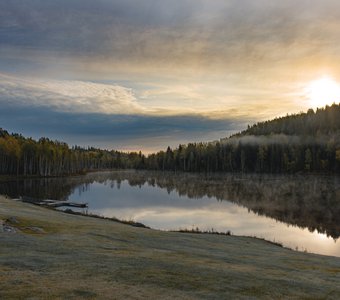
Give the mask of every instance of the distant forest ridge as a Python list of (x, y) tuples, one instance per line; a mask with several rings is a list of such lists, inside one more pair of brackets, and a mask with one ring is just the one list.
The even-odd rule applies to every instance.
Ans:
[(327, 173), (340, 173), (340, 104), (334, 104), (315, 111), (311, 109), (306, 113), (295, 114), (256, 124), (243, 131), (228, 138), (224, 138), (219, 141), (207, 143), (190, 143), (186, 145), (179, 145), (175, 150), (169, 147), (165, 150), (146, 156), (139, 152), (128, 153), (112, 150), (104, 150), (96, 148), (84, 148), (77, 146), (71, 148), (65, 143), (58, 141), (52, 141), (47, 138), (42, 138), (37, 141), (31, 138), (26, 138), (19, 134), (9, 134), (6, 130), (0, 129), (0, 174), (5, 175), (38, 176), (60, 176), (105, 169), (140, 169), (194, 172), (241, 172), (274, 173), (316, 172)]
[(258, 123), (239, 133), (234, 135), (237, 137), (247, 135), (256, 135), (254, 136), (265, 135), (282, 134), (289, 135), (312, 136), (317, 136), (335, 134), (340, 134), (340, 104), (334, 104), (331, 106), (327, 106), (324, 108), (319, 108), (315, 111), (311, 109), (304, 113), (289, 115), (272, 120)]

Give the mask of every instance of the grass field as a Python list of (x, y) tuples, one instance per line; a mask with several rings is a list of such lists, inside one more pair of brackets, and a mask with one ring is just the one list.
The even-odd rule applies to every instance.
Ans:
[(258, 239), (243, 237), (167, 232), (135, 227), (106, 220), (67, 214), (0, 197), (0, 299), (231, 299), (340, 299), (340, 259), (292, 251)]

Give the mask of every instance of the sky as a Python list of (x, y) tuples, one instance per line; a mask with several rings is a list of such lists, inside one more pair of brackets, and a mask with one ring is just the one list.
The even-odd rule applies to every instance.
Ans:
[(340, 2), (336, 0), (287, 0), (283, 1), (261, 0), (142, 0), (0, 0), (0, 127), (35, 138), (43, 136), (64, 141), (72, 145), (91, 146), (128, 151), (142, 150), (147, 153), (189, 142), (212, 141), (242, 130), (249, 124), (338, 102), (340, 98)]

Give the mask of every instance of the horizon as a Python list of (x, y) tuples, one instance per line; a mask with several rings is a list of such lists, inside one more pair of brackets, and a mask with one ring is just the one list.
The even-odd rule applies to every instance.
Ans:
[[(240, 134), (244, 131), (247, 131), (247, 128), (251, 128), (257, 124), (263, 122), (261, 121), (256, 123), (250, 124), (243, 128), (230, 134), (229, 136), (221, 137), (215, 140), (199, 141), (188, 141), (182, 144), (178, 144), (172, 147), (169, 145), (163, 148), (158, 149), (150, 151), (143, 151), (140, 149), (130, 150), (110, 148), (103, 148), (99, 146), (89, 145), (83, 145), (68, 143), (63, 140), (55, 139), (51, 139), (50, 137), (46, 136), (35, 137), (31, 136), (24, 136), (24, 138), (30, 138), (36, 141), (42, 138), (46, 138), (52, 141), (59, 142), (65, 142), (71, 148), (80, 147), (84, 149), (95, 148), (106, 151), (118, 151), (124, 153), (136, 153), (140, 152), (147, 157), (152, 154), (155, 154), (161, 151), (165, 151), (165, 149), (169, 147), (173, 150), (178, 148), (181, 145), (204, 143), (202, 144), (218, 142), (227, 139), (229, 139), (238, 134)], [(275, 118), (264, 120), (264, 122), (268, 121), (270, 122), (282, 118), (304, 114), (308, 114), (311, 109), (315, 114), (319, 110), (324, 110), (328, 107), (332, 107), (334, 105), (340, 105), (340, 103), (333, 103), (329, 105), (328, 104), (323, 107), (310, 108), (306, 111), (302, 111), (275, 117)], [(9, 131), (4, 128), (0, 127), (0, 130), (3, 130), (7, 132), (11, 135), (23, 135), (19, 132), (13, 132)]]
[(189, 0), (185, 1), (147, 1), (100, 0), (94, 4), (88, 0), (59, 1), (57, 5), (51, 1), (13, 0), (0, 3), (0, 128), (37, 139), (43, 137), (63, 141), (71, 145), (87, 146), (131, 152), (138, 151), (148, 154), (181, 144), (215, 141), (245, 129), (248, 125), (340, 102), (340, 63), (337, 58), (340, 51), (340, 3), (333, 0), (289, 1), (273, 4), (270, 0), (222, 1)]

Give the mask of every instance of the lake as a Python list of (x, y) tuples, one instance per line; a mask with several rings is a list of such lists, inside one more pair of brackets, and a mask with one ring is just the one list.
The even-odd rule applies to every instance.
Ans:
[(106, 172), (90, 173), (86, 175), (62, 178), (24, 179), (0, 182), (0, 193), (13, 197), (26, 196), (44, 199), (70, 200), (76, 202), (86, 202), (90, 205), (87, 212), (103, 216), (136, 221), (156, 229), (167, 230), (191, 229), (210, 230), (225, 232), (229, 231), (235, 235), (254, 236), (281, 243), (285, 246), (296, 250), (329, 255), (340, 256), (340, 244), (338, 240), (340, 233), (340, 177), (334, 176), (300, 175), (268, 175), (214, 174), (210, 175), (139, 171), (112, 171)]

